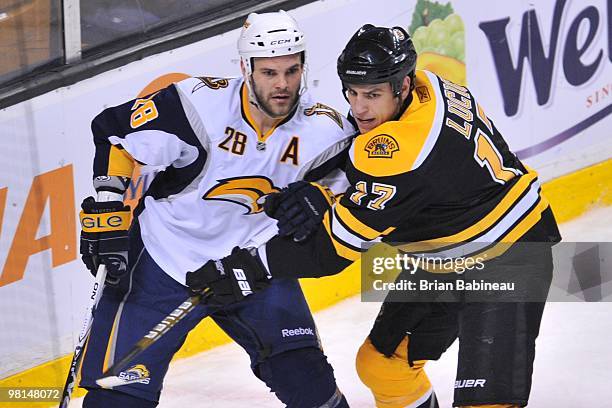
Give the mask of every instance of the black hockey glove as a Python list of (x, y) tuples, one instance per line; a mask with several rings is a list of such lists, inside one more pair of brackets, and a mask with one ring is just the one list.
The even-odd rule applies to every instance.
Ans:
[(129, 240), (128, 235), (128, 230), (130, 226), (131, 215), (129, 206), (126, 206), (120, 201), (96, 202), (93, 197), (87, 197), (81, 204), (82, 210), (80, 214), (81, 227), (80, 246), (80, 253), (84, 263), (94, 277), (100, 264), (106, 265), (107, 271), (106, 283), (117, 286), (122, 278), (127, 272)]
[(335, 200), (333, 192), (326, 187), (318, 184), (304, 181), (299, 181), (290, 184), (278, 193), (268, 195), (264, 205), (264, 209), (267, 215), (278, 220), (279, 236), (293, 236), (294, 241), (299, 242), (303, 241), (317, 229), (323, 218), (324, 213), (331, 207)]
[(243, 249), (235, 246), (230, 255), (220, 260), (210, 260), (198, 270), (186, 273), (186, 283), (189, 288), (191, 295), (203, 295), (209, 304), (215, 304), (228, 305), (239, 301), (253, 293), (265, 289), (269, 284), (270, 277), (255, 248)]

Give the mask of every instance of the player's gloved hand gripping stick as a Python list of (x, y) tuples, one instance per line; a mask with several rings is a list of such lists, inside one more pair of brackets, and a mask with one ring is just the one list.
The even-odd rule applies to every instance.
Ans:
[(202, 294), (207, 296), (209, 304), (227, 305), (241, 300), (253, 293), (261, 290), (268, 286), (271, 277), (257, 253), (256, 248), (244, 248), (235, 247), (230, 255), (220, 260), (210, 260), (198, 270), (186, 273), (186, 283), (192, 295)]
[(114, 387), (129, 384), (137, 380), (128, 380), (118, 377), (119, 372), (137, 356), (159, 339), (193, 310), (201, 302), (222, 306), (239, 301), (253, 293), (262, 289), (269, 285), (269, 279), (268, 272), (259, 258), (254, 248), (246, 249), (235, 247), (230, 255), (220, 260), (210, 260), (206, 264), (196, 271), (187, 273), (187, 282), (192, 296), (186, 300), (154, 327), (142, 338), (136, 344), (123, 358), (111, 366), (96, 383), (103, 387)]
[(130, 207), (124, 205), (123, 201), (106, 201), (96, 202), (93, 197), (87, 197), (81, 204), (82, 209), (80, 216), (82, 230), (80, 240), (80, 252), (84, 263), (94, 276), (99, 264), (105, 264), (108, 272), (106, 282), (110, 285), (115, 286), (119, 285), (121, 279), (127, 272), (129, 242), (128, 235), (131, 219)]
[(105, 283), (112, 285), (118, 285), (120, 279), (127, 271), (128, 233), (131, 217), (130, 208), (126, 206), (120, 201), (96, 202), (93, 197), (87, 197), (82, 203), (80, 216), (81, 224), (80, 251), (83, 261), (90, 272), (96, 277), (85, 316), (81, 332), (79, 336), (65, 384), (59, 406), (63, 408), (68, 406), (83, 356), (83, 349), (89, 337), (97, 306), (102, 295)]

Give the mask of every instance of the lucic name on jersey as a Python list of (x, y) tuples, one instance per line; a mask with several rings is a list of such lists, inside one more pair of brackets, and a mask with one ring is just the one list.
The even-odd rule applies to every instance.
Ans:
[[(318, 180), (344, 167), (346, 151), (355, 132), (353, 126), (340, 114), (326, 105), (312, 101), (308, 94), (302, 96), (295, 110), (263, 135), (251, 117), (246, 88), (242, 79), (200, 77), (186, 79), (152, 95), (104, 110), (92, 123), (96, 152), (94, 160), (94, 176), (114, 176), (131, 177), (134, 160), (143, 165), (161, 167), (135, 210), (145, 247), (157, 264), (174, 279), (184, 285), (186, 272), (197, 269), (210, 259), (217, 259), (228, 254), (234, 246), (258, 246), (276, 234), (276, 221), (263, 214), (262, 197), (300, 179)], [(348, 186), (343, 175), (335, 178), (334, 190), (342, 191)]]

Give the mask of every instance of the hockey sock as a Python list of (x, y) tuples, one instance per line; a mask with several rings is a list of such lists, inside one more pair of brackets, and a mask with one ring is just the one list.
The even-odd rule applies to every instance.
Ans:
[(374, 396), (378, 408), (424, 408), (437, 407), (437, 401), (430, 382), (423, 368), (425, 360), (414, 361), (412, 368), (408, 363), (407, 355), (408, 347), (408, 337), (406, 337), (396, 349), (395, 353), (390, 358), (377, 351), (368, 338), (360, 348), (356, 360), (356, 368), (361, 381), (370, 389)]

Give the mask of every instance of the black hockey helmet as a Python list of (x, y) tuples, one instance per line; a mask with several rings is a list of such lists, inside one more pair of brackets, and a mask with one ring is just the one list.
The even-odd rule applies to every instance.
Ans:
[(402, 27), (376, 27), (370, 24), (366, 24), (359, 29), (348, 42), (338, 59), (337, 64), (338, 75), (343, 83), (354, 84), (373, 84), (390, 82), (394, 93), (397, 97), (401, 92), (401, 87), (404, 77), (411, 75), (411, 90), (413, 86), (414, 73), (416, 66), (417, 54), (409, 34)]

